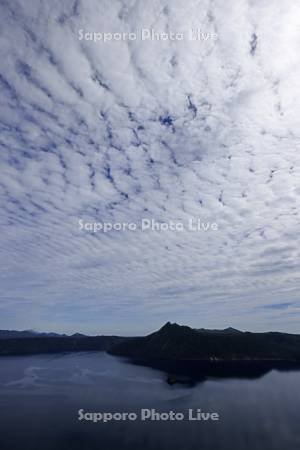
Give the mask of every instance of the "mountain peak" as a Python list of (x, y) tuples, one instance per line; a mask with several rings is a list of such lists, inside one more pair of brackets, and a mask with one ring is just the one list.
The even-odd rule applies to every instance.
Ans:
[(224, 332), (233, 333), (241, 333), (243, 332), (239, 330), (232, 327), (228, 327), (223, 330)]
[(183, 327), (185, 327), (176, 323), (177, 322), (172, 323), (169, 321), (158, 330), (159, 331), (173, 330), (178, 329)]
[(166, 324), (157, 331), (151, 334), (155, 336), (168, 337), (172, 336), (172, 337), (176, 336), (177, 337), (186, 335), (186, 333), (189, 333), (193, 331), (190, 327), (176, 323), (167, 322)]
[(165, 322), (165, 325), (163, 325), (162, 329), (165, 328), (169, 328), (175, 325), (178, 325), (175, 323), (172, 324), (169, 320), (166, 324)]

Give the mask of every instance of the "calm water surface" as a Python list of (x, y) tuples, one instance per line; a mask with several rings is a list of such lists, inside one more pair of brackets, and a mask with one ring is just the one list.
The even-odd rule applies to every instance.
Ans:
[[(19, 357), (0, 357), (0, 450), (112, 450), (116, 449), (125, 450), (228, 450), (300, 450), (300, 371), (283, 372), (273, 371), (258, 379), (210, 379), (194, 386), (176, 385), (170, 386), (166, 383), (166, 374), (157, 370), (132, 364), (101, 352), (59, 355), (42, 355)], [(183, 421), (153, 422), (147, 421), (96, 423), (78, 421), (78, 410), (97, 412), (136, 412), (139, 416), (141, 408), (155, 408), (158, 412), (169, 411), (187, 413), (189, 408), (219, 413), (220, 421), (199, 422)]]

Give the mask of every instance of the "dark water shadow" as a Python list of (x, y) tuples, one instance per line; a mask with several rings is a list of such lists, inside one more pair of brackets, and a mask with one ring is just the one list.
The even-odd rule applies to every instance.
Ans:
[(258, 379), (264, 376), (272, 370), (284, 371), (300, 371), (300, 362), (274, 361), (205, 361), (187, 360), (183, 361), (167, 360), (146, 360), (126, 359), (130, 363), (141, 366), (145, 366), (162, 371), (166, 373), (166, 382), (171, 385), (179, 383), (191, 386), (204, 382), (209, 379)]

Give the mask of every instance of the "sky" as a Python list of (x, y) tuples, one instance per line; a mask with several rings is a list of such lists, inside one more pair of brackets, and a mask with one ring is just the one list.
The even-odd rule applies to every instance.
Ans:
[[(299, 199), (300, 195), (300, 4), (292, 0), (226, 0), (186, 0), (0, 0), (0, 166), (0, 265), (0, 329), (28, 329), (73, 333), (137, 335), (151, 332), (169, 320), (199, 328), (224, 328), (229, 326), (252, 331), (274, 330), (300, 333)], [(210, 229), (191, 230), (188, 221), (198, 221)], [(115, 224), (133, 224), (136, 229), (115, 229)], [(146, 229), (140, 225), (148, 220), (157, 225)], [(109, 223), (113, 230), (94, 229)], [(200, 38), (195, 40), (195, 30), (200, 30)], [(179, 229), (173, 230), (170, 223), (179, 224)], [(146, 38), (152, 29), (154, 38)]]

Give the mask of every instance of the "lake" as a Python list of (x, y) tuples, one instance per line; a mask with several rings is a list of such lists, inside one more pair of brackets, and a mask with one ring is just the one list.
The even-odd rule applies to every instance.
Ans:
[[(53, 355), (39, 355), (19, 357), (0, 357), (0, 450), (91, 450), (95, 449), (112, 450), (193, 450), (232, 450), (300, 450), (300, 371), (281, 371), (273, 370), (258, 378), (249, 379), (212, 377), (201, 383), (169, 385), (166, 381), (168, 375), (162, 371), (133, 364), (102, 352), (90, 352)], [(118, 420), (104, 421), (78, 420), (80, 409), (84, 413), (130, 413), (137, 416), (137, 420)], [(141, 411), (150, 409), (159, 414), (172, 412), (185, 417), (181, 420), (141, 420)], [(189, 409), (195, 415), (199, 409), (203, 413), (217, 414), (220, 420), (188, 420)]]

